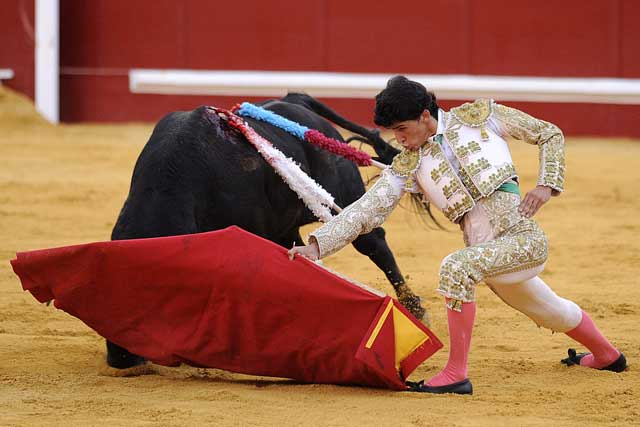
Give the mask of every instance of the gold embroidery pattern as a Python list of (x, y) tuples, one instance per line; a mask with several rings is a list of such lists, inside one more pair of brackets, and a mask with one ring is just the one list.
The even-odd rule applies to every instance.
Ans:
[(564, 187), (565, 161), (564, 152), (564, 145), (555, 141), (553, 142), (549, 141), (540, 147), (539, 157), (540, 161), (540, 174), (537, 184), (548, 186), (556, 190), (561, 192)]
[(522, 221), (523, 217), (518, 211), (521, 200), (520, 196), (516, 194), (500, 191), (496, 191), (491, 196), (481, 199), (478, 203), (486, 214), (491, 224), (494, 235), (499, 236)]
[[(458, 132), (462, 125), (461, 123), (454, 120), (446, 120), (448, 125), (444, 133), (449, 144), (453, 147), (457, 147), (459, 140), (459, 134)], [(455, 120), (455, 115), (454, 118)]]
[(490, 181), (495, 181), (504, 182), (504, 180), (515, 177), (517, 175), (514, 165), (509, 163), (504, 163), (501, 167), (497, 168), (496, 172), (492, 173), (489, 177)]
[(499, 104), (494, 104), (494, 116), (504, 125), (505, 129), (513, 138), (525, 141), (530, 144), (538, 145), (540, 150), (540, 168), (538, 184), (548, 186), (558, 191), (563, 191), (565, 170), (564, 137), (560, 129), (552, 123), (537, 119), (521, 111)]
[(397, 175), (402, 177), (406, 177), (415, 171), (419, 165), (420, 161), (420, 150), (413, 151), (407, 150), (402, 150), (399, 154), (395, 156), (392, 162), (391, 166), (391, 170)]
[[(547, 240), (542, 230), (533, 220), (522, 217), (517, 211), (520, 200), (519, 196), (511, 193), (495, 192), (491, 197), (483, 199), (479, 202), (489, 217), (497, 237), (493, 240), (462, 249), (451, 254), (444, 259), (440, 269), (440, 277), (438, 291), (450, 299), (466, 302), (474, 301), (475, 285), (487, 277), (520, 271), (540, 265), (546, 261), (548, 254)], [(450, 308), (455, 310), (459, 305), (451, 304)]]
[(450, 111), (458, 121), (468, 126), (475, 127), (480, 127), (487, 123), (492, 113), (493, 102), (489, 99), (479, 99), (471, 103), (465, 103), (458, 107), (452, 108)]
[(320, 250), (320, 258), (331, 255), (354, 240), (358, 235), (367, 233), (383, 223), (400, 201), (403, 193), (401, 189), (393, 186), (389, 181), (388, 170), (385, 170), (375, 184), (358, 200), (347, 207), (338, 215), (310, 234), (317, 240)]
[(434, 168), (431, 172), (431, 177), (436, 184), (439, 183), (442, 178), (442, 177), (446, 175), (449, 168), (449, 166), (446, 161), (441, 161), (436, 168)]
[(479, 99), (471, 103), (466, 103), (450, 110), (456, 119), (466, 125), (472, 127), (480, 127), (481, 135), (481, 139), (486, 141), (490, 138), (485, 128), (485, 126), (489, 119), (492, 113), (493, 100), (487, 99)]
[(465, 168), (467, 172), (473, 177), (477, 176), (484, 171), (490, 169), (491, 165), (487, 159), (483, 157), (474, 162), (471, 163)]
[(460, 163), (460, 167), (457, 173), (465, 187), (471, 195), (473, 200), (477, 200), (484, 196), (486, 197), (496, 190), (502, 183), (511, 178), (517, 176), (515, 168), (512, 164), (505, 164), (499, 167), (487, 177), (480, 176), (483, 172), (497, 167), (495, 165), (491, 165), (486, 158), (482, 157), (474, 162), (466, 164), (460, 155), (460, 151), (469, 148), (469, 155), (476, 154), (482, 151), (481, 145), (477, 141), (472, 141), (466, 146), (459, 146), (458, 143), (460, 139), (459, 130), (462, 126), (454, 117), (447, 121), (448, 127), (445, 133), (447, 140), (451, 145)]
[(472, 141), (465, 145), (455, 146), (455, 151), (458, 158), (461, 159), (465, 158), (473, 154), (479, 153), (481, 150), (480, 144), (476, 141)]
[(405, 191), (412, 191), (415, 181), (415, 172), (418, 168), (422, 157), (424, 153), (421, 146), (418, 150), (411, 151), (409, 150), (403, 150), (397, 155), (393, 159), (390, 170), (397, 176), (407, 179), (405, 186)]
[[(449, 178), (449, 184), (444, 186), (442, 190), (447, 200), (447, 207), (443, 210), (443, 214), (451, 221), (455, 223), (467, 212), (474, 207), (474, 202), (472, 197), (471, 197), (460, 178), (454, 171), (449, 162), (445, 160), (445, 157), (441, 145), (435, 144), (430, 148), (431, 155), (434, 161), (441, 161), (435, 169), (431, 171), (431, 177), (436, 184), (440, 182), (442, 178)], [(456, 202), (452, 202), (452, 198), (458, 193), (462, 193), (462, 198)]]
[(517, 176), (515, 168), (512, 164), (505, 163), (494, 172), (479, 185), (479, 190), (483, 196), (487, 196), (494, 192), (498, 186), (508, 180)]
[(451, 221), (455, 223), (468, 211), (474, 207), (474, 203), (471, 197), (466, 194), (459, 202), (455, 202), (452, 206), (450, 203), (447, 208), (443, 210), (443, 214)]
[(458, 172), (462, 182), (469, 191), (474, 200), (477, 200), (482, 197), (482, 194), (464, 168), (461, 167)]
[(461, 190), (461, 187), (458, 181), (452, 181), (447, 185), (445, 185), (442, 189), (443, 192), (446, 198), (449, 199), (457, 192)]

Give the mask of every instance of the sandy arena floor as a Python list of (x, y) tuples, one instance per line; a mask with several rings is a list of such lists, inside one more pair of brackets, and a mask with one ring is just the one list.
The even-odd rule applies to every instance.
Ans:
[[(159, 368), (159, 374), (132, 378), (115, 378), (98, 375), (104, 354), (104, 341), (80, 321), (52, 307), (41, 305), (23, 290), (8, 261), (19, 251), (107, 239), (128, 189), (134, 161), (153, 128), (149, 124), (49, 126), (34, 114), (31, 105), (0, 87), (0, 339), (0, 426), (45, 425), (49, 426), (128, 425), (138, 426), (255, 425), (484, 426), (507, 425), (548, 426), (640, 425), (640, 255), (640, 199), (635, 194), (640, 185), (640, 141), (569, 138), (567, 142), (567, 192), (546, 205), (536, 217), (550, 239), (550, 257), (543, 277), (556, 292), (577, 302), (590, 313), (607, 336), (625, 352), (631, 367), (623, 374), (564, 367), (559, 362), (573, 342), (563, 334), (550, 334), (504, 304), (482, 284), (478, 292), (478, 309), (468, 372), (476, 389), (473, 397), (424, 395), (354, 387), (294, 384), (286, 380), (261, 378), (193, 368)], [(398, 209), (386, 224), (388, 240), (408, 281), (424, 298), (432, 316), (433, 330), (444, 342), (448, 342), (444, 305), (435, 290), (439, 260), (462, 244), (460, 232), (450, 225), (451, 232), (432, 231), (406, 209)], [(349, 247), (326, 260), (329, 267), (387, 292), (393, 292), (380, 271)], [(526, 190), (532, 188), (537, 171), (537, 148), (516, 141), (511, 146)], [(446, 362), (447, 346), (414, 372), (412, 379), (429, 378)]]

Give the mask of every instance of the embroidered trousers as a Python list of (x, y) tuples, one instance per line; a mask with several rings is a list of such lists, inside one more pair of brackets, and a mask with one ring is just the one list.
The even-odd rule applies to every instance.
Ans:
[(522, 312), (539, 325), (561, 332), (569, 330), (576, 326), (581, 320), (581, 310), (575, 303), (559, 297), (537, 276), (543, 269), (548, 253), (546, 237), (538, 225), (532, 220), (521, 216), (517, 211), (521, 198), (515, 194), (497, 191), (488, 197), (480, 200), (474, 208), (466, 214), (461, 223), (467, 247), (448, 255), (442, 262), (439, 275), (439, 292), (449, 298), (449, 309), (460, 310), (462, 302), (474, 302), (476, 285), (484, 280), (493, 291), (510, 306)]

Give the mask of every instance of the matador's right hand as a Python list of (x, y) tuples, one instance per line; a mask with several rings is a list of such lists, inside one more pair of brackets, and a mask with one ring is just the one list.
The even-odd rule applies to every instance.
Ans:
[(298, 254), (313, 261), (318, 260), (320, 256), (319, 247), (317, 241), (313, 240), (311, 243), (305, 246), (294, 246), (288, 251), (289, 259), (293, 260), (296, 254)]

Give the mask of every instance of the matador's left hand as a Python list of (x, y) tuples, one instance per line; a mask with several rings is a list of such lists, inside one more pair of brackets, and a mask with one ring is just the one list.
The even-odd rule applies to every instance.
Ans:
[(519, 213), (528, 218), (532, 217), (540, 208), (540, 207), (550, 199), (552, 192), (552, 188), (546, 186), (538, 185), (531, 191), (526, 194), (519, 207)]

